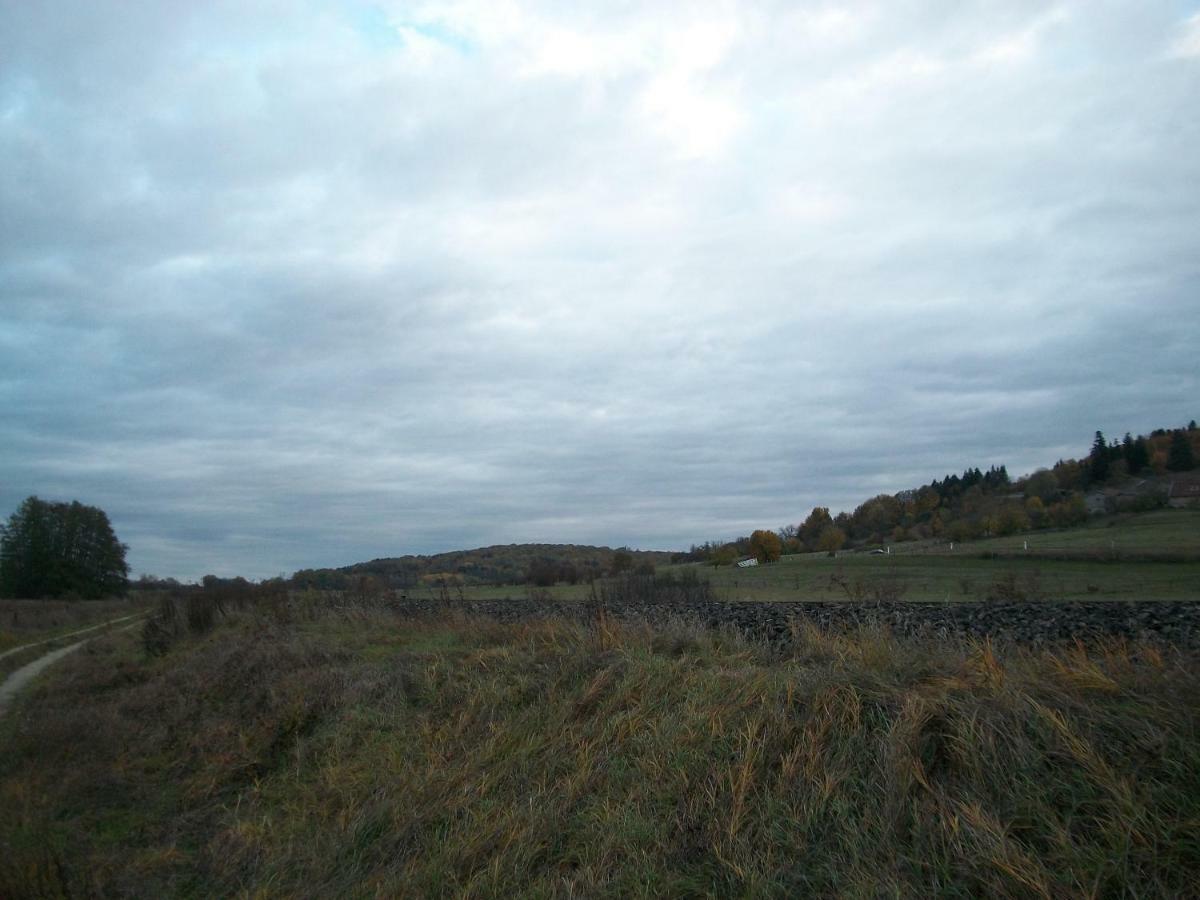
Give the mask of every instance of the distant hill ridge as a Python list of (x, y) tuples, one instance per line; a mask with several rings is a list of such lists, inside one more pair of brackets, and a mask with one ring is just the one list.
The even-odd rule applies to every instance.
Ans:
[(337, 568), (299, 570), (292, 577), (293, 584), (324, 589), (339, 589), (349, 586), (349, 582), (365, 576), (377, 579), (394, 588), (411, 587), (426, 581), (448, 578), (467, 584), (575, 583), (608, 574), (616, 570), (668, 564), (674, 554), (666, 551), (648, 551), (574, 544), (531, 543), (499, 545), (427, 555), (417, 554), (375, 559)]

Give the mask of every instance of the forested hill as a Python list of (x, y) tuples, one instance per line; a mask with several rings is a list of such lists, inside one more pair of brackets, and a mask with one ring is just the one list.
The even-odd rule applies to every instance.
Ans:
[(919, 487), (869, 498), (852, 511), (832, 515), (828, 507), (815, 507), (803, 522), (782, 527), (775, 534), (764, 530), (729, 541), (712, 541), (693, 546), (681, 559), (725, 565), (744, 555), (770, 560), (784, 553), (827, 551), (927, 539), (959, 541), (1044, 528), (1060, 528), (1083, 524), (1091, 512), (1145, 511), (1180, 501), (1170, 496), (1172, 484), (1182, 478), (1192, 479), (1200, 465), (1200, 429), (1194, 419), (1185, 428), (1157, 429), (1146, 435), (1125, 434), (1123, 441), (1109, 440), (1097, 430), (1087, 455), (1079, 459), (1061, 459), (1052, 466), (1013, 480), (1004, 465), (967, 469), (960, 475), (948, 475)]
[(574, 583), (625, 569), (668, 564), (672, 556), (670, 552), (632, 550), (569, 544), (512, 544), (449, 552), (433, 555), (411, 555), (373, 560), (335, 569), (299, 570), (291, 580), (298, 587), (310, 586), (321, 589), (341, 589), (349, 586), (353, 580), (365, 576), (375, 578), (392, 588), (412, 587), (424, 581), (447, 578), (469, 584)]

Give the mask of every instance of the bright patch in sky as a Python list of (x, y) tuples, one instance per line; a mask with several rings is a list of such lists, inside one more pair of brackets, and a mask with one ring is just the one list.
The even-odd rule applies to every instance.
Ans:
[(1200, 58), (1200, 13), (1196, 13), (1185, 20), (1180, 29), (1181, 33), (1171, 46), (1171, 55), (1180, 58)]

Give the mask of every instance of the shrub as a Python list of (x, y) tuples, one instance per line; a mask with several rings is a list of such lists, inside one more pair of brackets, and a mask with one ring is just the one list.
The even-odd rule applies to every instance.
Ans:
[(669, 573), (658, 575), (634, 572), (617, 577), (592, 583), (589, 593), (589, 601), (600, 606), (624, 606), (661, 603), (702, 604), (713, 600), (713, 595), (710, 582), (706, 579), (701, 579), (692, 569), (685, 569), (677, 574)]
[(1037, 569), (1019, 574), (1013, 571), (1008, 571), (998, 576), (988, 588), (985, 599), (989, 601), (1009, 602), (1018, 601), (1039, 601), (1047, 598)]

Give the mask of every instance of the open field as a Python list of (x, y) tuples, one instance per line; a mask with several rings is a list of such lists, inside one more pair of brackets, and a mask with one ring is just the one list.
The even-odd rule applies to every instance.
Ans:
[[(1076, 529), (1038, 532), (962, 543), (924, 542), (894, 544), (886, 557), (859, 551), (837, 555), (813, 554), (786, 557), (777, 564), (749, 569), (706, 569), (716, 591), (729, 599), (850, 599), (857, 589), (865, 600), (888, 594), (894, 599), (937, 601), (981, 600), (1018, 591), (1028, 599), (1070, 600), (1075, 599), (1200, 599), (1200, 511), (1168, 510), (1149, 513), (1107, 517)], [(1171, 558), (1150, 561), (1143, 555), (1163, 555)]]
[[(928, 541), (894, 544), (890, 556), (876, 556), (862, 550), (839, 553), (836, 559), (822, 553), (785, 556), (779, 563), (747, 569), (691, 564), (658, 567), (661, 574), (678, 574), (690, 569), (710, 581), (719, 600), (819, 600), (872, 599), (881, 593), (887, 598), (929, 602), (980, 600), (1016, 592), (1029, 599), (1200, 600), (1200, 510), (1165, 510), (1156, 512), (1103, 517), (1077, 529), (1038, 532), (959, 543), (951, 549), (949, 543)], [(468, 585), (461, 588), (462, 600), (488, 600), (528, 596), (529, 587), (508, 585)], [(555, 601), (586, 600), (590, 587), (582, 583), (545, 589)], [(427, 585), (406, 592), (416, 597), (438, 597), (441, 588)], [(460, 598), (460, 589), (450, 587), (449, 596)]]
[(710, 579), (718, 597), (740, 600), (799, 600), (900, 599), (926, 602), (976, 600), (1017, 592), (1028, 599), (1200, 599), (1200, 563), (1165, 563), (996, 558), (987, 559), (965, 553), (961, 555), (893, 555), (889, 557), (849, 554), (835, 559), (816, 554), (785, 558), (780, 563), (748, 569), (710, 568), (699, 570)]
[[(1068, 600), (1073, 599), (1200, 599), (1200, 562), (1135, 562), (1074, 559), (1004, 558), (988, 559), (968, 550), (960, 554), (894, 554), (888, 558), (860, 553), (842, 554), (835, 560), (823, 554), (785, 557), (779, 563), (747, 569), (719, 568), (697, 564), (661, 567), (659, 573), (680, 573), (688, 569), (711, 582), (717, 598), (731, 600), (848, 600), (861, 582), (862, 599), (873, 599), (880, 592), (885, 598), (932, 602), (983, 600), (999, 591), (1016, 591), (1030, 599)], [(461, 593), (466, 600), (498, 599), (527, 596), (529, 590), (520, 586), (466, 586)], [(587, 599), (589, 587), (584, 585), (559, 585), (547, 590), (552, 599), (568, 601)], [(410, 590), (412, 596), (436, 597), (436, 588)]]
[[(968, 550), (960, 554), (897, 554), (885, 558), (861, 553), (840, 554), (835, 560), (823, 554), (784, 557), (779, 563), (747, 569), (689, 564), (659, 568), (661, 574), (678, 574), (688, 569), (711, 582), (717, 598), (731, 600), (844, 600), (852, 598), (841, 582), (862, 583), (863, 599), (873, 599), (877, 590), (894, 599), (932, 602), (982, 600), (1000, 590), (1017, 590), (1030, 599), (1175, 599), (1200, 599), (1200, 562), (1135, 562), (1076, 559), (1010, 558), (988, 559)], [(488, 600), (528, 596), (525, 586), (464, 586), (461, 596), (467, 600)], [(588, 598), (589, 585), (558, 585), (546, 591), (555, 600), (578, 601)], [(426, 587), (407, 591), (412, 596), (437, 597), (438, 589)]]
[(839, 637), (801, 628), (786, 654), (722, 632), (554, 621), (507, 625), (457, 619), (407, 620), (369, 609), (307, 611), (292, 603), (242, 609), (204, 635), (182, 637), (157, 658), (144, 656), (135, 634), (103, 636), (43, 678), (0, 725), (0, 895), (245, 896), (681, 896), (1182, 896), (1200, 879), (1200, 666), (1182, 651), (1133, 643), (1053, 653), (946, 642), (909, 644), (872, 631)]
[(1169, 555), (1200, 560), (1200, 510), (1167, 509), (1144, 513), (1119, 514), (1094, 518), (1085, 525), (1070, 529), (1037, 531), (1002, 537), (982, 539), (961, 544), (952, 552), (946, 543), (918, 542), (894, 544), (892, 553), (950, 553), (959, 551), (982, 553), (1028, 553), (1032, 556), (1066, 554), (1097, 555), (1115, 557), (1147, 555)]

